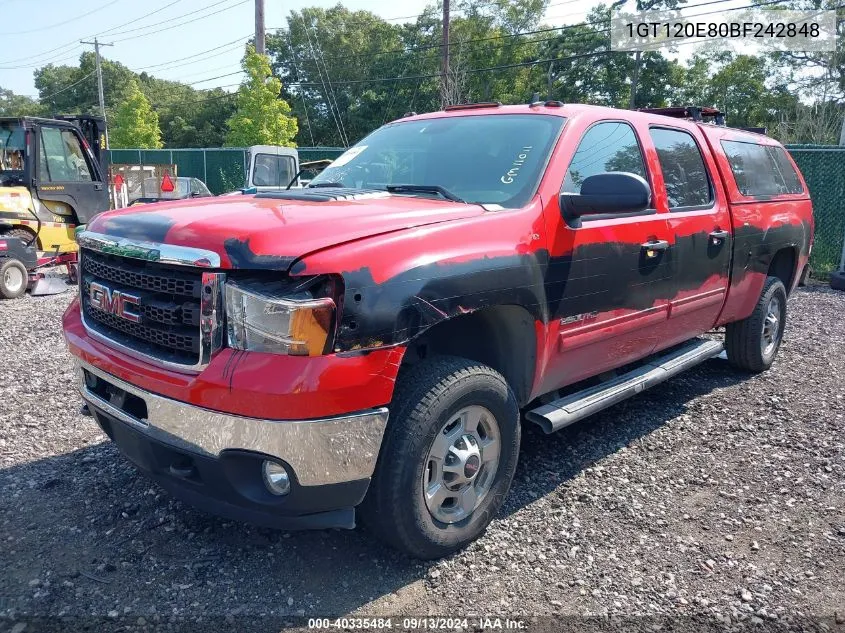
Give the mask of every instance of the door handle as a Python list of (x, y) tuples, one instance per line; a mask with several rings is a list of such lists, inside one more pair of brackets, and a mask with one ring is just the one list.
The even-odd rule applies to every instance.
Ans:
[(730, 235), (729, 231), (717, 229), (712, 231), (709, 235), (715, 245), (722, 241), (727, 239)]
[(647, 242), (641, 244), (641, 248), (645, 251), (646, 257), (651, 258), (657, 257), (659, 253), (666, 251), (670, 246), (668, 241), (664, 240), (655, 240)]
[(103, 189), (103, 185), (100, 183), (95, 183), (94, 185), (94, 189), (97, 191), (102, 191)]

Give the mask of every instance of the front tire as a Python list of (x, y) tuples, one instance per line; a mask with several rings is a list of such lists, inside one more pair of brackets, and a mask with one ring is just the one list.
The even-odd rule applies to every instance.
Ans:
[(422, 559), (439, 558), (463, 547), (481, 535), (501, 507), (508, 492), (516, 469), (520, 439), (519, 409), (513, 393), (502, 376), (488, 366), (462, 358), (443, 356), (423, 361), (408, 371), (397, 384), (389, 420), (372, 483), (361, 509), (362, 519), (377, 536), (408, 555)]
[(766, 281), (760, 297), (751, 315), (747, 319), (726, 325), (726, 349), (729, 362), (737, 368), (753, 372), (761, 372), (770, 368), (780, 347), (786, 323), (787, 309), (787, 294), (782, 281), (778, 278), (769, 276)]

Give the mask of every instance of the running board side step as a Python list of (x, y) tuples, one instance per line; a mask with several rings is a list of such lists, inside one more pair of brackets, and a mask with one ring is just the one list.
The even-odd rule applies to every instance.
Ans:
[(526, 412), (526, 418), (540, 425), (546, 433), (551, 433), (611, 406), (667, 380), (681, 372), (720, 354), (724, 348), (723, 342), (705, 339), (695, 339), (689, 343), (669, 353), (655, 358), (644, 365), (602, 384), (579, 391)]

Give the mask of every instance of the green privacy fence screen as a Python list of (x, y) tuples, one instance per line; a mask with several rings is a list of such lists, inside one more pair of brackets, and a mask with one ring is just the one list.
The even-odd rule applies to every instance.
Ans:
[(813, 202), (815, 221), (815, 239), (811, 262), (815, 275), (826, 278), (827, 274), (839, 266), (845, 235), (845, 146), (803, 145), (787, 145), (788, 150), (799, 167), (808, 185)]
[[(163, 165), (176, 164), (178, 176), (196, 177), (204, 181), (213, 193), (218, 194), (239, 189), (245, 186), (246, 148), (199, 148), (197, 149), (163, 149), (159, 150), (115, 149), (106, 151), (108, 164), (151, 165)], [(345, 149), (330, 147), (301, 147), (297, 148), (301, 162), (326, 158), (333, 159), (340, 155)]]
[[(845, 234), (845, 147), (812, 145), (789, 145), (788, 149), (804, 175), (813, 199), (816, 224), (815, 243), (811, 263), (815, 272), (822, 277), (838, 266)], [(177, 164), (178, 176), (190, 176), (199, 178), (205, 182), (213, 193), (218, 194), (244, 187), (246, 150), (242, 148), (217, 148), (209, 149), (140, 150), (134, 149), (109, 150), (108, 161), (114, 164)], [(343, 152), (343, 148), (325, 147), (299, 147), (300, 161), (336, 158)]]

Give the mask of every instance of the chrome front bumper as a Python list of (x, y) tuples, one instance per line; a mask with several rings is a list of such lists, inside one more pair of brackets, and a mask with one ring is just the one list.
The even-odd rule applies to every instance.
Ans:
[[(230, 449), (253, 451), (275, 457), (290, 465), (301, 486), (315, 486), (352, 481), (372, 477), (388, 416), (387, 408), (372, 409), (332, 418), (287, 421), (250, 418), (213, 411), (157, 395), (138, 388), (77, 359), (77, 375), (81, 396), (90, 406), (116, 418), (150, 437), (178, 448), (205, 456), (218, 457), (222, 451)], [(144, 401), (147, 411), (145, 420), (135, 417), (90, 390), (86, 384), (83, 370)]]

